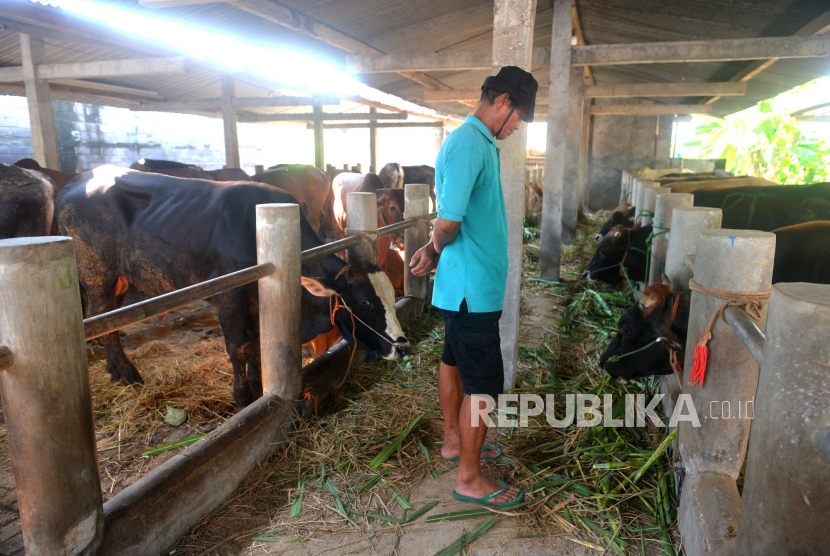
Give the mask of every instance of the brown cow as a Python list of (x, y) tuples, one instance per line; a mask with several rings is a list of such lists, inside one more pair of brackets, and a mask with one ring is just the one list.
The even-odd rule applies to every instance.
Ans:
[[(306, 165), (279, 165), (268, 169), (252, 178), (254, 182), (264, 183), (278, 188), (291, 194), (297, 201), (307, 219), (321, 239), (325, 241), (331, 236), (334, 229), (333, 196), (331, 182), (327, 174), (315, 167)], [(337, 238), (342, 237), (334, 233)]]
[(41, 167), (39, 163), (35, 160), (30, 158), (24, 158), (14, 163), (15, 166), (39, 172), (49, 177), (52, 181), (56, 189), (56, 195), (70, 180), (76, 176), (76, 174), (53, 170)]

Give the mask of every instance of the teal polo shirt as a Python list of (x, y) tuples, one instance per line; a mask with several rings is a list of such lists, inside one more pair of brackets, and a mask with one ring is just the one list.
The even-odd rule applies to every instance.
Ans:
[(465, 122), (447, 137), (437, 157), (435, 171), (435, 188), (437, 200), (438, 218), (461, 223), (457, 237), (443, 249), (436, 272), (432, 304), (442, 309), (457, 311), (465, 298), (469, 312), (490, 312), (502, 310), (508, 269), (508, 237), (506, 211), (500, 175), (499, 150), (491, 133), (476, 116), (468, 116)]

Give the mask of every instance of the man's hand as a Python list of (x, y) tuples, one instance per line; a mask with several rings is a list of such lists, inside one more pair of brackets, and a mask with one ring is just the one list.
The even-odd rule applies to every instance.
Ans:
[(415, 276), (425, 276), (433, 269), (437, 262), (439, 255), (435, 250), (433, 242), (431, 240), (427, 245), (417, 251), (413, 256), (409, 264), (412, 272)]

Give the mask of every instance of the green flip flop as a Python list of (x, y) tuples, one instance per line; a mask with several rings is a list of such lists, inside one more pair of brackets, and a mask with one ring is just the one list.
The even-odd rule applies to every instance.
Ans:
[[(496, 456), (489, 456), (480, 458), (481, 460), (486, 461), (491, 461), (499, 459), (502, 455), (502, 450), (496, 446), (486, 445), (486, 444), (482, 446), (481, 454), (489, 450), (496, 450), (499, 454)], [(447, 458), (441, 455), (442, 459), (452, 462), (460, 462), (460, 455), (452, 458)]]
[(488, 502), (492, 499), (507, 491), (509, 487), (504, 481), (498, 480), (496, 481), (502, 485), (502, 488), (480, 498), (474, 498), (458, 494), (454, 489), (453, 492), (453, 497), (457, 500), (465, 502), (481, 504), (489, 507), (502, 508), (516, 504), (522, 501), (524, 493), (520, 489), (517, 496), (512, 500), (501, 503)]

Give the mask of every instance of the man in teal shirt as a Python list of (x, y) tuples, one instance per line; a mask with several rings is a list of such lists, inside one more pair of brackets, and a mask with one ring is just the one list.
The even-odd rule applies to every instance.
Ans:
[(509, 65), (484, 81), (479, 108), (443, 143), (436, 162), (436, 190), (438, 214), (429, 244), (417, 252), (410, 263), (414, 274), (424, 276), (437, 264), (432, 304), (442, 309), (445, 322), (445, 340), (438, 378), (438, 390), (445, 428), (442, 458), (460, 462), (453, 496), (460, 500), (501, 507), (522, 501), (523, 494), (517, 487), (487, 477), (481, 472), (480, 461), (497, 459), (502, 453), (498, 448), (484, 445), (493, 399), (503, 392), (504, 375), (498, 324), (502, 309), (508, 268), (506, 215), (496, 139), (505, 139), (521, 126), (521, 120), (532, 122), (538, 85), (530, 73)]

